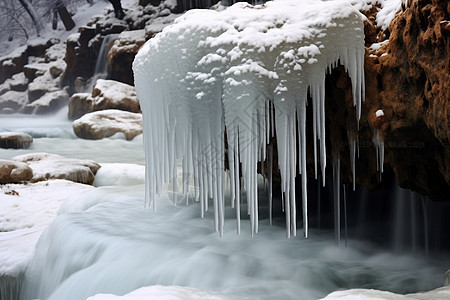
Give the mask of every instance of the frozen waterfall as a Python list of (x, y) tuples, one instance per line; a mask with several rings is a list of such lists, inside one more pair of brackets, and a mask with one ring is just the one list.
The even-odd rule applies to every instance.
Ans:
[[(258, 214), (257, 163), (268, 159), (269, 138), (276, 137), (287, 230), (287, 236), (296, 235), (297, 217), (295, 177), (301, 173), (303, 224), (304, 237), (308, 236), (306, 156), (306, 142), (313, 142), (315, 163), (319, 163), (324, 182), (326, 162), (325, 135), (325, 73), (340, 64), (345, 67), (352, 81), (354, 105), (359, 119), (364, 92), (364, 36), (362, 15), (345, 1), (293, 0), (275, 0), (262, 5), (253, 6), (246, 3), (238, 3), (220, 12), (212, 10), (190, 10), (142, 47), (133, 62), (136, 90), (144, 116), (146, 164), (146, 205), (155, 210), (155, 198), (162, 190), (162, 184), (176, 180), (178, 163), (183, 167), (183, 193), (201, 204), (202, 215), (209, 209), (213, 210), (216, 230), (223, 235), (226, 188), (231, 190), (231, 204), (235, 209), (239, 233), (240, 227), (241, 206), (247, 209), (252, 235), (258, 232)], [(312, 98), (313, 114), (313, 141), (306, 141), (306, 110), (308, 92)], [(213, 207), (209, 208), (209, 199), (213, 199)]]

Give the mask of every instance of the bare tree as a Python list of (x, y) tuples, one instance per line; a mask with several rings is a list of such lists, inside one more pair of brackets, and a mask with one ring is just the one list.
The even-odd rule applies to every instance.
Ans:
[(39, 16), (37, 12), (29, 0), (19, 0), (19, 2), (24, 8), (30, 17), (35, 28), (37, 35), (40, 36), (42, 29), (42, 25), (40, 22)]

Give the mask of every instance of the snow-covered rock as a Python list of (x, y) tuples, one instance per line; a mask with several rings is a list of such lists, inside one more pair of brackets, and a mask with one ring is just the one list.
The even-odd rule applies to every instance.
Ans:
[(68, 103), (69, 96), (66, 90), (64, 89), (62, 90), (58, 90), (53, 92), (45, 93), (43, 96), (29, 104), (24, 107), (24, 113), (37, 114), (46, 114), (58, 111), (60, 109)]
[(0, 184), (11, 183), (20, 183), (25, 181), (29, 181), (33, 176), (32, 169), (26, 164), (21, 162), (6, 160), (0, 160)]
[(9, 91), (2, 94), (0, 96), (0, 112), (4, 113), (15, 112), (19, 110), (30, 102), (28, 100), (28, 96), (27, 92)]
[(110, 137), (118, 133), (122, 133), (128, 141), (142, 133), (143, 129), (142, 124), (142, 115), (139, 113), (135, 113), (113, 109), (108, 110), (105, 110), (89, 113), (78, 119), (73, 122), (73, 130), (78, 137), (88, 139), (100, 139)]
[[(137, 98), (134, 87), (130, 85), (112, 80), (107, 80), (99, 79), (94, 86), (92, 93), (93, 98), (94, 96), (99, 98), (97, 106), (98, 110), (105, 109), (109, 107), (114, 107), (120, 109), (122, 106), (124, 111), (125, 110), (132, 112), (140, 112), (139, 101)], [(106, 107), (102, 107), (103, 104)]]
[(20, 132), (1, 132), (0, 135), (0, 148), (8, 149), (9, 148), (19, 149), (22, 148), (24, 149), (29, 148), (30, 144), (33, 142), (33, 138), (28, 134)]
[(132, 63), (136, 54), (140, 48), (146, 41), (146, 32), (143, 28), (142, 30), (126, 31), (122, 32), (114, 42), (108, 54), (108, 58), (109, 64), (111, 68), (110, 73), (110, 77), (113, 79), (130, 84), (133, 84), (133, 80)]
[(170, 14), (170, 15), (163, 17), (156, 18), (148, 22), (147, 23), (145, 27), (146, 38), (147, 40), (153, 37), (158, 33), (160, 32), (166, 27), (172, 24), (177, 17), (179, 17), (179, 15), (175, 14)]
[(4, 84), (7, 85), (8, 85), (9, 89), (13, 91), (17, 91), (21, 92), (26, 91), (28, 84), (28, 80), (23, 72), (11, 76), (13, 77), (11, 78), (6, 80)]
[(190, 300), (194, 299), (199, 300), (221, 300), (242, 299), (236, 296), (232, 297), (218, 293), (205, 291), (189, 287), (177, 286), (162, 286), (158, 285), (156, 286), (150, 286), (141, 288), (122, 296), (119, 296), (111, 294), (99, 294), (88, 298), (87, 300), (143, 300), (148, 299), (171, 300)]
[(64, 179), (79, 183), (90, 184), (94, 182), (96, 172), (101, 166), (92, 160), (86, 160), (66, 158), (56, 154), (42, 153), (32, 153), (19, 156), (13, 158), (14, 160), (26, 163), (33, 171), (33, 176), (30, 182), (35, 182), (53, 179)]
[(28, 86), (28, 98), (30, 103), (38, 99), (43, 96), (47, 93), (54, 92), (60, 90), (60, 85), (59, 81), (52, 77), (49, 71), (50, 66), (47, 64), (45, 64), (46, 70), (49, 72), (45, 72), (44, 75), (35, 78)]
[(41, 62), (37, 62), (39, 63), (34, 63), (25, 65), (23, 69), (26, 78), (28, 78), (30, 82), (34, 80), (35, 78), (43, 75), (47, 72), (49, 68), (48, 64)]
[(321, 300), (420, 300), (427, 300), (431, 299), (436, 300), (445, 300), (450, 299), (450, 287), (443, 287), (437, 289), (425, 292), (416, 293), (403, 295), (390, 292), (377, 290), (367, 289), (354, 289), (341, 291), (337, 291), (330, 294)]
[(72, 96), (69, 101), (69, 105), (68, 118), (72, 120), (76, 119), (87, 113), (109, 109), (115, 109), (137, 113), (140, 112), (140, 105), (136, 95), (134, 87), (127, 84), (111, 80), (107, 80), (99, 79), (94, 86), (92, 94), (86, 93), (77, 93)]

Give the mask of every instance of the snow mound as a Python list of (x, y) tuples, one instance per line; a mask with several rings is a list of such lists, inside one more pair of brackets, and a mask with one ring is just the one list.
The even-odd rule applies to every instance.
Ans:
[(0, 203), (1, 207), (0, 216), (0, 275), (17, 276), (19, 273), (24, 271), (33, 255), (35, 246), (39, 237), (47, 225), (55, 218), (62, 203), (72, 195), (76, 195), (83, 191), (94, 188), (93, 187), (64, 180), (49, 180), (51, 181), (41, 182), (26, 185), (20, 184), (5, 184), (0, 187)]
[(97, 173), (93, 185), (97, 187), (102, 186), (120, 185), (121, 186), (132, 185), (145, 184), (145, 166), (133, 164), (115, 163), (103, 163)]
[(171, 300), (188, 300), (192, 299), (203, 300), (213, 300), (240, 299), (235, 297), (231, 298), (231, 297), (212, 292), (203, 291), (201, 290), (188, 287), (176, 286), (150, 286), (148, 287), (144, 287), (136, 290), (123, 296), (118, 296), (110, 294), (99, 294), (88, 298), (87, 300), (144, 300), (148, 299)]
[(364, 289), (354, 289), (342, 291), (337, 291), (330, 294), (322, 300), (339, 300), (343, 299), (348, 300), (416, 300), (420, 299), (427, 300), (425, 299), (441, 300), (450, 299), (450, 287), (444, 287), (433, 290), (425, 292), (403, 295), (385, 291)]
[[(184, 174), (193, 179), (196, 188), (195, 199), (201, 203), (202, 216), (208, 209), (208, 198), (214, 198), (215, 229), (222, 234), (224, 221), (225, 155), (228, 156), (232, 205), (236, 208), (239, 232), (240, 188), (239, 179), (242, 175), (253, 235), (258, 230), (257, 162), (272, 157), (265, 147), (276, 132), (282, 188), (285, 203), (287, 236), (296, 235), (295, 175), (299, 172), (302, 176), (304, 235), (308, 236), (306, 181), (306, 109), (308, 89), (312, 99), (314, 156), (316, 164), (320, 156), (322, 176), (325, 176), (326, 159), (324, 113), (325, 73), (339, 63), (344, 65), (352, 81), (354, 102), (359, 120), (364, 92), (364, 73), (363, 69), (364, 49), (363, 16), (346, 1), (294, 0), (276, 0), (255, 6), (240, 2), (220, 12), (212, 10), (190, 10), (144, 45), (136, 56), (133, 64), (136, 90), (144, 116), (147, 163), (147, 205), (155, 209), (154, 200), (164, 182), (175, 180), (177, 160), (182, 160)], [(229, 147), (225, 152), (225, 141)]]

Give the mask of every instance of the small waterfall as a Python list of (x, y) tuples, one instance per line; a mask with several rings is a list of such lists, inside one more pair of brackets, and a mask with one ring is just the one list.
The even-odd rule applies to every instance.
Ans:
[(335, 157), (332, 162), (333, 166), (333, 180), (334, 202), (334, 213), (335, 233), (335, 237), (337, 245), (340, 245), (341, 240), (341, 236), (340, 223), (341, 225), (340, 216), (340, 162), (340, 158), (336, 157)]
[(0, 299), (9, 300), (19, 300), (20, 298), (20, 292), (22, 287), (23, 281), (23, 274), (20, 274), (16, 277), (5, 275), (0, 275)]
[(100, 47), (96, 64), (94, 74), (91, 79), (89, 83), (86, 87), (85, 92), (91, 92), (95, 84), (98, 79), (104, 79), (107, 77), (108, 69), (108, 53), (114, 40), (118, 37), (118, 34), (110, 34), (104, 37)]

